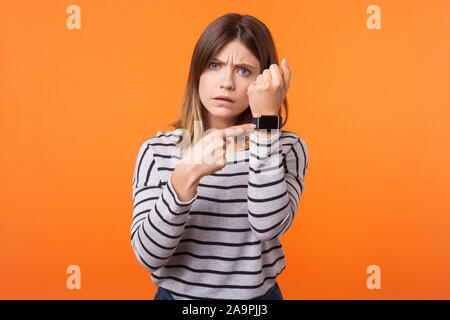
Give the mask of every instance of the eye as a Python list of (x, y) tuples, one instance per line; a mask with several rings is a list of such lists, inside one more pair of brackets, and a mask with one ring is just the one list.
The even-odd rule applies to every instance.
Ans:
[(244, 68), (239, 69), (242, 70), (248, 71), (246, 72), (248, 73), (244, 75), (249, 75), (252, 73), (250, 71)]
[[(251, 71), (247, 70), (249, 69), (242, 68), (239, 70), (245, 70), (247, 73), (241, 75), (247, 76), (251, 74)], [(213, 62), (212, 61), (209, 65), (210, 69), (212, 65), (217, 65), (217, 66), (220, 64)], [(217, 68), (213, 68), (211, 69), (215, 69)]]
[(214, 65), (212, 64), (219, 65), (217, 63), (213, 62), (209, 64), (209, 66)]

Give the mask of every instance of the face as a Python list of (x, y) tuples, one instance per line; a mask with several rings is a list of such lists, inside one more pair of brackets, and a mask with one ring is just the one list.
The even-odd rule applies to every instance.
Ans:
[[(236, 120), (239, 116), (249, 105), (247, 93), (247, 88), (256, 78), (260, 72), (260, 64), (257, 58), (237, 39), (235, 39), (226, 44), (216, 55), (211, 58), (200, 77), (199, 84), (199, 95), (202, 103), (206, 109), (207, 116), (205, 120), (205, 130), (212, 128), (221, 129), (229, 127), (234, 125)], [(218, 96), (227, 96), (232, 99), (232, 103), (227, 103), (221, 100), (215, 99)]]

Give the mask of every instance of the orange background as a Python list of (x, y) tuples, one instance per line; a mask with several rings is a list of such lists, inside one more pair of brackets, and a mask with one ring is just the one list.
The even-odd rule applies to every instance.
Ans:
[[(224, 3), (205, 1), (30, 1), (2, 1), (0, 8), (0, 111), (1, 170), (0, 235), (0, 299), (152, 299), (156, 290), (149, 273), (137, 260), (131, 248), (130, 235), (132, 212), (132, 175), (140, 143), (162, 130), (170, 130), (168, 123), (176, 119), (187, 78), (192, 51), (201, 33), (212, 20), (228, 12), (253, 15), (265, 23), (273, 35), (280, 58), (286, 57), (292, 71), (289, 93), (290, 111), (286, 129), (298, 133), (308, 145), (309, 165), (299, 211), (291, 228), (282, 238), (288, 267), (278, 279), (285, 299), (450, 299), (450, 196), (450, 130), (450, 1), (381, 1), (228, 1)], [(81, 290), (66, 289), (66, 267), (77, 264), (81, 269)], [(71, 3), (81, 7), (81, 30), (68, 30), (66, 9)], [(381, 30), (368, 30), (366, 7), (377, 4), (381, 10)], [(381, 270), (381, 290), (368, 290), (366, 268), (377, 264)]]

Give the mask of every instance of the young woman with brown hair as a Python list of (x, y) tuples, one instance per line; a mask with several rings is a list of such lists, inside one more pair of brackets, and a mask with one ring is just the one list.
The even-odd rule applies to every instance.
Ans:
[[(280, 129), (286, 123), (288, 113), (286, 93), (289, 87), (291, 72), (285, 60), (278, 68), (278, 58), (270, 32), (262, 22), (252, 16), (230, 13), (216, 19), (203, 32), (194, 49), (187, 85), (179, 117), (171, 131), (162, 131), (143, 142), (139, 150), (133, 177), (133, 217), (131, 229), (131, 244), (138, 261), (152, 273), (151, 277), (158, 289), (155, 299), (283, 299), (276, 277), (287, 267), (280, 238), (292, 225), (304, 187), (304, 181), (308, 160), (308, 154), (305, 142), (295, 133)], [(285, 106), (286, 120), (281, 124), (281, 105)], [(275, 126), (265, 127), (266, 120), (275, 118)]]

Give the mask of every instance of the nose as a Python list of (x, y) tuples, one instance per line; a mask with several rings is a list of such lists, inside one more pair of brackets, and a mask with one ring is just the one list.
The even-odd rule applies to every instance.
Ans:
[(232, 72), (229, 67), (226, 70), (224, 69), (223, 79), (221, 79), (221, 83), (220, 88), (222, 89), (226, 89), (231, 90), (229, 89), (234, 89), (234, 82), (232, 74)]

